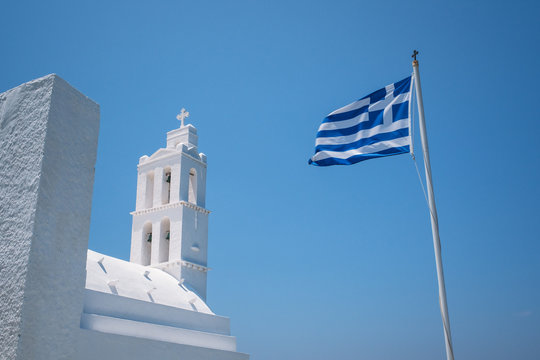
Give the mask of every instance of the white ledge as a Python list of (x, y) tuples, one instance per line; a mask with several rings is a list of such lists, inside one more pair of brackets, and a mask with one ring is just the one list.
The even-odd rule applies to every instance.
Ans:
[[(138, 168), (144, 166), (154, 163), (155, 163), (167, 157), (169, 155), (160, 156), (154, 159), (150, 158), (154, 155), (150, 155), (146, 161), (137, 165)], [(187, 157), (199, 163), (206, 168), (208, 164), (204, 162), (200, 159), (196, 158), (189, 154), (180, 151), (179, 153), (182, 157), (183, 156)], [(162, 148), (165, 149), (173, 150), (174, 149), (168, 148)]]
[(193, 330), (177, 327), (114, 317), (83, 313), (81, 317), (80, 327), (84, 329), (96, 331), (104, 333), (115, 334), (131, 337), (147, 339), (201, 347), (205, 348), (229, 351), (236, 351), (236, 339), (231, 336), (216, 333)]
[(150, 213), (159, 211), (167, 209), (180, 207), (183, 206), (187, 207), (204, 214), (207, 215), (211, 212), (210, 211), (194, 204), (187, 202), (182, 200), (182, 201), (174, 203), (162, 205), (161, 206), (144, 209), (134, 211), (129, 214), (134, 215), (138, 215)]

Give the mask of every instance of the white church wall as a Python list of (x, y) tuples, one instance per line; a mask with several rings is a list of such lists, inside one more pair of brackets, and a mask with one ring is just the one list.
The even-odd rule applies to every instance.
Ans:
[(207, 266), (208, 232), (208, 214), (199, 211), (189, 207), (184, 207), (182, 210), (182, 217), (184, 224), (181, 245), (182, 247), (181, 252), (183, 255), (183, 259)]
[[(208, 215), (188, 206), (182, 207), (182, 222), (183, 220), (181, 243), (180, 241), (182, 259), (203, 266), (207, 267), (208, 216)], [(189, 267), (183, 266), (180, 270), (181, 276), (188, 284), (192, 286), (194, 291), (198, 293), (204, 300), (206, 297), (207, 273)]]
[(82, 309), (85, 278), (85, 266), (99, 123), (99, 106), (56, 75), (49, 75), (0, 94), (0, 199), (0, 229), (5, 240), (0, 247), (0, 344), (3, 359), (75, 359), (79, 321)]

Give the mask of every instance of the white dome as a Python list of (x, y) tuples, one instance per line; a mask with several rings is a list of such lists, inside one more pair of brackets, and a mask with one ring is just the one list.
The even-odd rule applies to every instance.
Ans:
[(197, 294), (190, 290), (188, 284), (181, 284), (172, 276), (162, 270), (129, 262), (101, 254), (88, 249), (86, 271), (86, 288), (92, 290), (130, 298), (208, 314), (214, 314), (205, 303)]

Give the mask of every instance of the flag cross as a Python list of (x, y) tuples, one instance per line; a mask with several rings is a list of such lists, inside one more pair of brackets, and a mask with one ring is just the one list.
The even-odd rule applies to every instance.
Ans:
[(368, 110), (371, 111), (383, 110), (383, 122), (384, 126), (387, 126), (393, 123), (393, 111), (392, 106), (387, 106), (392, 104), (395, 99), (393, 91), (395, 86), (391, 85), (387, 87), (386, 91), (387, 93), (385, 98), (369, 106)]

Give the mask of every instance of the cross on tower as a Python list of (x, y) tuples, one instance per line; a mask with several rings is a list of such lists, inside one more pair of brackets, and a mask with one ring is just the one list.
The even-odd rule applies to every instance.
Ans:
[(189, 112), (186, 111), (185, 108), (182, 108), (180, 113), (176, 116), (177, 120), (181, 121), (181, 127), (184, 127), (184, 119), (188, 117), (189, 117)]
[(410, 57), (413, 57), (416, 62), (416, 56), (420, 53), (416, 50), (414, 50), (412, 56)]

